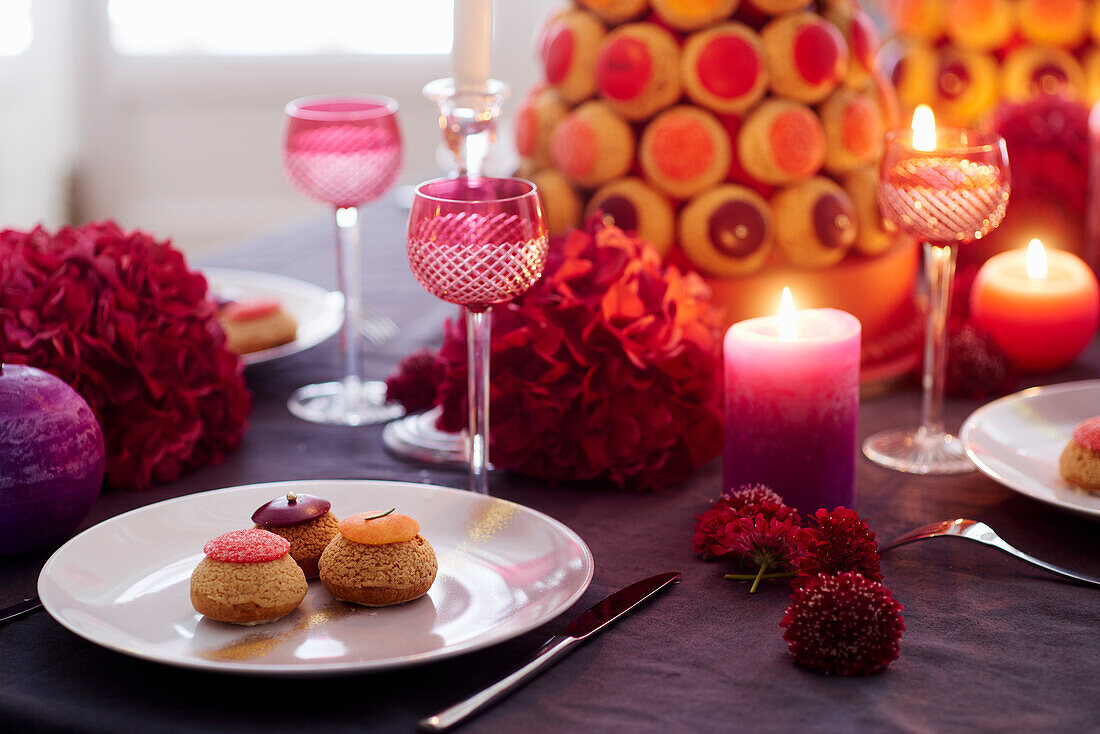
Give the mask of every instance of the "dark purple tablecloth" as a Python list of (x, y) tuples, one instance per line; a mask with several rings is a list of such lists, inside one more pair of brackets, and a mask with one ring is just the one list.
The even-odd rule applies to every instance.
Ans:
[[(882, 562), (887, 584), (907, 609), (901, 657), (882, 675), (860, 679), (825, 677), (802, 670), (789, 661), (778, 624), (788, 600), (785, 582), (771, 582), (751, 597), (744, 585), (721, 581), (720, 567), (699, 561), (689, 552), (693, 519), (720, 490), (720, 464), (717, 460), (684, 485), (648, 495), (624, 494), (604, 485), (552, 485), (516, 476), (493, 476), (491, 492), (548, 513), (578, 531), (596, 557), (594, 582), (573, 611), (516, 640), (458, 658), (394, 672), (320, 680), (259, 679), (198, 673), (137, 660), (91, 645), (40, 612), (0, 629), (0, 731), (120, 732), (412, 731), (416, 720), (480, 688), (523, 659), (579, 612), (613, 590), (655, 572), (682, 570), (682, 583), (581, 648), (533, 683), (466, 726), (468, 732), (907, 731), (1088, 731), (1100, 726), (1100, 591), (1066, 583), (983, 547), (949, 539), (894, 550)], [(299, 385), (337, 376), (336, 348), (333, 340), (313, 350), (247, 371), (256, 404), (244, 446), (223, 465), (197, 471), (171, 485), (142, 493), (106, 491), (86, 525), (170, 497), (232, 485), (299, 478), (388, 478), (463, 487), (464, 473), (401, 463), (382, 451), (379, 427), (349, 429), (309, 425), (289, 417), (285, 397)], [(976, 473), (949, 478), (907, 477), (859, 460), (857, 508), (884, 539), (925, 522), (962, 516), (986, 520), (1011, 543), (1051, 562), (1100, 576), (1100, 523), (1029, 500)], [(367, 212), (365, 273), (371, 301), (393, 315), (404, 329), (399, 340), (369, 355), (368, 369), (379, 378), (415, 346), (438, 343), (448, 307), (420, 292), (404, 262), (403, 213), (385, 205)], [(257, 238), (206, 262), (286, 274), (330, 286), (334, 280), (331, 235), (324, 219)], [(912, 388), (862, 404), (860, 434), (917, 420), (919, 398)], [(0, 559), (0, 607), (33, 593), (44, 555)], [(1045, 383), (1100, 376), (1100, 349), (1095, 344), (1084, 360)], [(952, 401), (948, 417), (958, 424), (977, 404)]]

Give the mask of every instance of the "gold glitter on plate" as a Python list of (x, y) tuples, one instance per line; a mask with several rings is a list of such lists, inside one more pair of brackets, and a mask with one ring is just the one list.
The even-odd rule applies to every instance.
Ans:
[(518, 506), (508, 502), (492, 502), (486, 510), (465, 529), (465, 538), (456, 545), (455, 550), (462, 552), (467, 552), (500, 534), (509, 526), (518, 513)]
[(291, 628), (284, 630), (264, 630), (253, 632), (240, 639), (227, 643), (221, 647), (200, 651), (200, 656), (211, 661), (231, 661), (238, 662), (254, 660), (266, 656), (279, 646), (294, 639), (300, 633), (359, 612), (359, 608), (339, 602), (334, 602), (299, 618)]

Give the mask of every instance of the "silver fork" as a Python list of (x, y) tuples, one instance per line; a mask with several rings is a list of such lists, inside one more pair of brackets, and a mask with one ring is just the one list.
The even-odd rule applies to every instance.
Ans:
[(997, 549), (1004, 553), (1049, 572), (1089, 585), (1100, 587), (1100, 579), (1094, 578), (1058, 567), (1035, 558), (1013, 547), (996, 534), (989, 526), (982, 522), (963, 518), (957, 518), (920, 527), (901, 535), (880, 549), (882, 553), (906, 544), (931, 538), (953, 536), (977, 542)]
[(375, 346), (382, 346), (393, 340), (399, 332), (399, 328), (393, 320), (376, 307), (364, 301), (361, 310), (360, 334)]

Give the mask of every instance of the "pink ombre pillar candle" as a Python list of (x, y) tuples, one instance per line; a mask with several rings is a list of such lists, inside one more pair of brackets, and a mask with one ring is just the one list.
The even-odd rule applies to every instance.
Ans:
[(724, 489), (751, 483), (765, 483), (781, 495), (788, 504), (806, 515), (822, 507), (851, 506), (854, 498), (861, 328), (860, 321), (850, 314), (833, 308), (795, 311), (795, 336), (781, 339), (779, 331), (780, 316), (756, 318), (734, 324), (726, 334), (724, 344), (725, 374)]

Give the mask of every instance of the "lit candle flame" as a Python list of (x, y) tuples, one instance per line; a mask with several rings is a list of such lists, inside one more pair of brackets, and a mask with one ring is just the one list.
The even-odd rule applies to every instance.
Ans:
[(1047, 263), (1044, 247), (1039, 239), (1030, 240), (1026, 255), (1026, 270), (1029, 278), (1038, 279), (1042, 279), (1046, 278), (1048, 274)]
[(934, 114), (931, 108), (925, 103), (917, 106), (914, 112), (911, 125), (913, 130), (912, 141), (913, 148), (918, 151), (930, 152), (935, 150), (937, 142), (936, 130)]
[(784, 287), (781, 298), (778, 326), (778, 336), (780, 340), (795, 340), (797, 336), (797, 331), (794, 306), (792, 297), (789, 287)]

